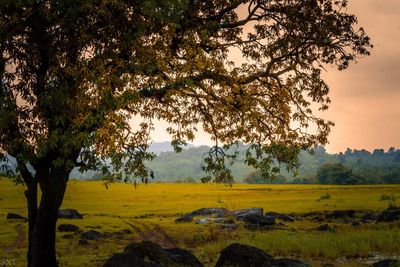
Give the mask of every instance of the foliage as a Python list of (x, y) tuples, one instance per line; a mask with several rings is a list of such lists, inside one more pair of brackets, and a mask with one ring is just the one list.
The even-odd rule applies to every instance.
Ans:
[[(329, 102), (328, 87), (321, 77), (322, 64), (330, 64), (344, 70), (357, 56), (369, 55), (369, 39), (362, 28), (355, 29), (356, 17), (345, 12), (347, 1), (316, 0), (298, 1), (289, 0), (271, 1), (149, 1), (138, 3), (124, 0), (112, 1), (88, 0), (81, 1), (2, 1), (0, 7), (0, 49), (1, 105), (0, 140), (1, 150), (17, 158), (19, 168), (25, 168), (27, 162), (37, 171), (38, 167), (63, 168), (68, 172), (77, 165), (82, 171), (101, 169), (109, 181), (150, 175), (143, 162), (154, 157), (146, 152), (154, 119), (162, 119), (172, 124), (168, 131), (172, 136), (172, 144), (178, 152), (187, 139), (192, 141), (199, 123), (217, 141), (230, 145), (239, 140), (254, 144), (253, 154), (248, 154), (247, 164), (259, 167), (265, 172), (272, 171), (268, 167), (273, 158), (292, 167), (297, 154), (286, 151), (326, 143), (331, 123), (315, 116), (309, 104), (314, 103), (322, 110), (327, 109)], [(212, 173), (215, 181), (224, 181), (228, 172), (222, 165), (224, 161), (213, 152), (205, 163), (205, 169)], [(229, 52), (235, 48), (248, 63), (236, 64), (231, 60)], [(243, 17), (239, 17), (235, 10), (243, 4), (249, 12)], [(316, 131), (304, 131), (312, 126)]]
[(340, 163), (332, 164), (327, 163), (323, 165), (318, 172), (316, 178), (318, 183), (325, 184), (353, 184), (362, 183), (362, 179), (361, 179), (355, 175), (354, 174), (352, 169), (347, 167)]
[(326, 200), (331, 199), (331, 195), (328, 193), (321, 195), (319, 199), (320, 200)]
[[(176, 152), (180, 152), (185, 143), (194, 139), (198, 126), (211, 135), (215, 143), (204, 160), (203, 168), (208, 174), (202, 181), (231, 182), (233, 177), (226, 165), (235, 158), (235, 154), (226, 154), (228, 147), (239, 141), (251, 144), (246, 155), (246, 163), (261, 170), (265, 177), (280, 170), (271, 163), (286, 164), (289, 169), (297, 166), (297, 152), (326, 142), (332, 122), (320, 118), (313, 109), (326, 110), (330, 102), (328, 86), (320, 75), (325, 65), (332, 65), (342, 70), (359, 56), (369, 55), (370, 41), (362, 28), (356, 29), (357, 17), (346, 12), (347, 1), (320, 0), (236, 1), (153, 0), (145, 1), (117, 0), (36, 0), (0, 1), (0, 152), (15, 157), (19, 174), (27, 188), (29, 230), (28, 267), (57, 266), (55, 243), (55, 227), (58, 210), (62, 203), (70, 173), (77, 166), (83, 171), (100, 169), (107, 184), (116, 181), (135, 182), (139, 179), (146, 183), (155, 174), (144, 164), (156, 156), (148, 151), (151, 133), (154, 129), (153, 120), (164, 120), (172, 126), (166, 130), (172, 137), (171, 144)], [(230, 55), (234, 48), (245, 63), (234, 62)], [(246, 11), (244, 17), (238, 16), (237, 9), (242, 7)], [(37, 199), (38, 187), (41, 191), (40, 205)]]

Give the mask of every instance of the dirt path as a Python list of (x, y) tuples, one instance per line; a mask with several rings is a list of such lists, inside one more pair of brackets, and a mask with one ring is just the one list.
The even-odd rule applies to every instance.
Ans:
[(16, 249), (16, 248), (20, 248), (25, 246), (26, 236), (25, 230), (23, 226), (21, 224), (17, 224), (15, 227), (15, 229), (17, 233), (17, 239), (11, 245), (4, 248), (5, 253), (9, 253)]
[(171, 238), (160, 226), (154, 223), (146, 222), (141, 222), (135, 221), (134, 223), (126, 222), (135, 232), (139, 236), (133, 240), (137, 241), (151, 241), (157, 243), (163, 247), (166, 248), (171, 248), (176, 246), (176, 241)]

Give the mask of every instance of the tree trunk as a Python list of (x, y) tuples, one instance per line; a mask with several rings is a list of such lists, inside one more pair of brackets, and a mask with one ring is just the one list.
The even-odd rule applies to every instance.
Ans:
[(29, 183), (27, 183), (27, 190), (25, 191), (25, 195), (27, 199), (28, 215), (28, 249), (27, 256), (28, 266), (30, 266), (32, 257), (32, 250), (33, 234), (37, 216), (37, 180), (34, 179), (34, 180)]
[(65, 171), (63, 172), (55, 171), (57, 172), (52, 172), (46, 177), (40, 177), (39, 183), (42, 194), (39, 208), (38, 209), (36, 221), (34, 227), (31, 251), (31, 261), (29, 267), (58, 267), (56, 256), (55, 244), (56, 238), (56, 225), (58, 217), (58, 210), (62, 203), (64, 196), (69, 173)]

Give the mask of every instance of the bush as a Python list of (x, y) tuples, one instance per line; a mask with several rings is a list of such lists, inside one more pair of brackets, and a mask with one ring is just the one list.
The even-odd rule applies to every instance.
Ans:
[(326, 200), (331, 199), (331, 195), (328, 193), (321, 195), (319, 199), (319, 201), (322, 200)]

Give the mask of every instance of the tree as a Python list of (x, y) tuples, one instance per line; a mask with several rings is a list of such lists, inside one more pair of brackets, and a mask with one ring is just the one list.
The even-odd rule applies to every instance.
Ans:
[(332, 164), (328, 163), (320, 167), (317, 174), (316, 178), (319, 183), (324, 184), (359, 184), (365, 181), (360, 177), (354, 174), (351, 168), (347, 167), (340, 163)]
[[(369, 54), (370, 42), (363, 29), (355, 29), (356, 17), (346, 13), (347, 1), (319, 0), (230, 1), (164, 0), (137, 1), (133, 0), (6, 0), (0, 2), (0, 145), (5, 157), (10, 155), (16, 158), (18, 164), (16, 181), (25, 183), (29, 222), (28, 266), (58, 266), (55, 254), (55, 232), (58, 210), (62, 202), (71, 170), (78, 165), (83, 170), (101, 170), (107, 181), (135, 179), (154, 175), (143, 163), (155, 156), (147, 151), (154, 119), (162, 119), (174, 125), (167, 129), (177, 152), (186, 141), (194, 138), (198, 125), (211, 134), (216, 143), (205, 160), (204, 169), (210, 173), (203, 181), (228, 181), (233, 177), (225, 166), (227, 158), (232, 159), (219, 144), (231, 145), (238, 140), (251, 144), (246, 163), (269, 173), (273, 161), (295, 167), (298, 150), (326, 143), (332, 122), (324, 120), (313, 114), (311, 103), (325, 111), (329, 106), (328, 86), (320, 76), (324, 65), (334, 65), (342, 71), (357, 57)], [(237, 65), (231, 57), (233, 51), (247, 62)], [(40, 203), (37, 203), (38, 184), (41, 192)], [(246, 10), (245, 15), (238, 16), (237, 9)]]

